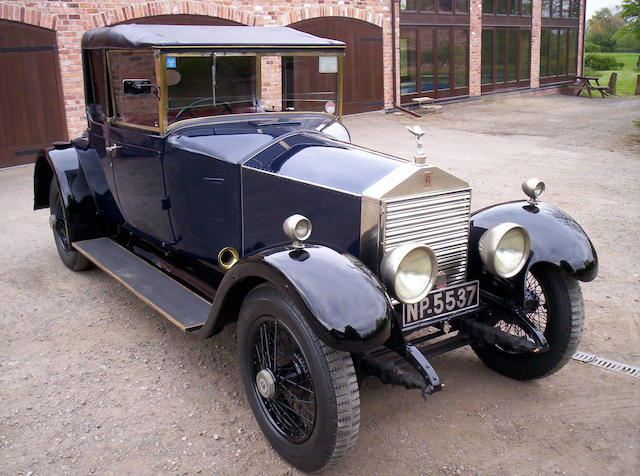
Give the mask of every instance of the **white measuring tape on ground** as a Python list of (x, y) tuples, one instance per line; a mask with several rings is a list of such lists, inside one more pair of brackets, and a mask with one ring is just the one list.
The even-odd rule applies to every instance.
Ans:
[(635, 377), (640, 378), (640, 368), (603, 358), (593, 354), (579, 351), (572, 356), (573, 359), (599, 367)]

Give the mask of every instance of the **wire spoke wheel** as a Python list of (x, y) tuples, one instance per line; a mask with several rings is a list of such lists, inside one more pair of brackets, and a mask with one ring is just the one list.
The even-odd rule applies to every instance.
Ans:
[[(532, 273), (528, 271), (526, 281), (524, 307), (527, 319), (542, 332), (545, 333), (547, 328), (548, 314), (548, 310), (547, 299), (543, 288), (540, 283)], [(519, 337), (524, 337), (531, 342), (535, 342), (519, 325), (512, 322), (507, 322), (501, 319), (494, 326), (504, 332)], [(521, 353), (519, 352), (508, 351), (498, 346), (497, 347), (506, 352), (515, 353)]]
[(257, 322), (252, 336), (253, 344), (252, 366), (256, 381), (254, 387), (256, 395), (275, 428), (292, 442), (300, 443), (307, 440), (314, 428), (316, 417), (316, 397), (312, 378), (309, 372), (308, 366), (299, 346), (290, 331), (281, 323), (270, 316), (264, 316)]

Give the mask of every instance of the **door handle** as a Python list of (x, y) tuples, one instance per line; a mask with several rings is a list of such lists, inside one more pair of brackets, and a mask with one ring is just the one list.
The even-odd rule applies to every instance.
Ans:
[(106, 149), (107, 152), (114, 152), (122, 148), (122, 146), (117, 145), (113, 145), (111, 146), (107, 146)]

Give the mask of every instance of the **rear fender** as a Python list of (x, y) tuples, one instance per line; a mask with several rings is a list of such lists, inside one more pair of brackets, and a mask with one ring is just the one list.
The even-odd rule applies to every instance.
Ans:
[[(547, 203), (530, 204), (526, 201), (517, 201), (493, 206), (476, 212), (471, 215), (468, 279), (480, 279), (481, 288), (504, 297), (508, 297), (516, 304), (523, 304), (524, 289), (527, 272), (536, 264), (544, 264), (556, 267), (577, 279), (586, 282), (594, 280), (598, 272), (598, 258), (594, 247), (589, 238), (577, 222), (563, 211)], [(503, 222), (513, 222), (526, 228), (531, 238), (531, 251), (529, 259), (522, 271), (516, 276), (508, 280), (494, 277), (484, 270), (478, 251), (478, 241), (485, 231)]]
[(284, 246), (273, 248), (243, 258), (226, 273), (217, 292), (208, 320), (198, 332), (200, 338), (206, 338), (218, 332), (225, 324), (236, 320), (244, 297), (256, 285), (265, 282), (270, 282), (289, 296), (298, 307), (317, 336), (326, 344), (336, 349), (351, 352), (362, 352), (382, 345), (390, 335), (394, 312), (389, 298), (379, 281), (363, 264), (349, 254), (324, 246), (305, 244), (303, 248)]
[(106, 232), (105, 221), (98, 213), (94, 199), (79, 161), (75, 147), (70, 146), (63, 149), (46, 149), (39, 152), (34, 171), (34, 209), (40, 209), (49, 207), (49, 189), (52, 178), (56, 178), (63, 202), (64, 211), (68, 227), (67, 233), (71, 242), (104, 236)]

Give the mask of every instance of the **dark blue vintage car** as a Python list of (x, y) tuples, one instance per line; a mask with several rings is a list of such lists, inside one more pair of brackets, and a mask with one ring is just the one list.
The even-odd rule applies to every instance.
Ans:
[(373, 375), (386, 383), (421, 389), (424, 395), (443, 388), (427, 358), (468, 344), (489, 367), (518, 380), (542, 377), (559, 370), (576, 350), (585, 320), (579, 282), (594, 280), (598, 269), (595, 249), (579, 225), (560, 209), (538, 201), (545, 184), (533, 178), (522, 185), (529, 199), (496, 205), (471, 214), (469, 184), (436, 167), (402, 160), (350, 144), (350, 136), (341, 123), (343, 43), (284, 28), (137, 25), (132, 24), (87, 31), (82, 44), (88, 125), (85, 136), (39, 152), (35, 170), (35, 209), (50, 208), (49, 220), (60, 257), (69, 270), (80, 271), (95, 263), (181, 329), (198, 338), (212, 337), (228, 324), (237, 323), (239, 366), (249, 404), (270, 443), (288, 462), (305, 471), (318, 470), (346, 455), (354, 445), (359, 426), (359, 380)]

